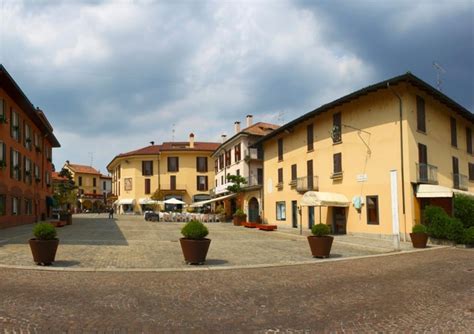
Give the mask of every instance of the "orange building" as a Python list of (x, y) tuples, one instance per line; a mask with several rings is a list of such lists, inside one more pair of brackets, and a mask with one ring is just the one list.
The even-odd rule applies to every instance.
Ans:
[(52, 197), (51, 176), (53, 170), (52, 159), (52, 148), (61, 147), (53, 133), (53, 129), (43, 112), (32, 104), (4, 67), (0, 63), (0, 228), (32, 223), (44, 219), (51, 214)]

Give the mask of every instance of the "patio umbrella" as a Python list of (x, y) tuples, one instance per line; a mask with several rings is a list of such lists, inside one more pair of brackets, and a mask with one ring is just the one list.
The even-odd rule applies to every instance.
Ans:
[(166, 200), (162, 203), (167, 204), (177, 205), (182, 204), (186, 204), (186, 203), (175, 198), (171, 198)]

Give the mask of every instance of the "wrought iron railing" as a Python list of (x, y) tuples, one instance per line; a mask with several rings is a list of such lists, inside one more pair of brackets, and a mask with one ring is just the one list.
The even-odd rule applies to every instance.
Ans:
[(417, 173), (417, 182), (420, 183), (437, 184), (438, 182), (437, 176), (438, 172), (438, 170), (437, 166), (432, 165), (424, 163), (416, 163)]

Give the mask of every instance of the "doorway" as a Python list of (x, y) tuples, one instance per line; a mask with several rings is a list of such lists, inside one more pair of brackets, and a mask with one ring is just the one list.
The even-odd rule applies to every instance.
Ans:
[(333, 215), (333, 234), (346, 234), (346, 209), (343, 207), (332, 207)]
[(293, 201), (291, 202), (292, 214), (292, 226), (293, 228), (297, 228), (298, 226), (297, 218), (298, 214), (297, 201)]
[(312, 228), (314, 224), (314, 206), (308, 206), (308, 229), (312, 229)]
[(249, 202), (248, 205), (248, 209), (249, 213), (248, 220), (250, 222), (257, 222), (259, 214), (259, 205), (258, 200), (254, 197), (252, 197)]

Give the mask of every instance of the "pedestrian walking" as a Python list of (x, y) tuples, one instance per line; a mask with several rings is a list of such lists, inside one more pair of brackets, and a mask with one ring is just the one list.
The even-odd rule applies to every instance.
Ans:
[(112, 206), (109, 211), (109, 219), (113, 219), (114, 212), (114, 208)]

